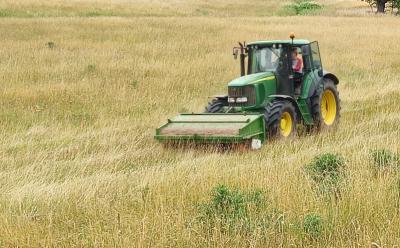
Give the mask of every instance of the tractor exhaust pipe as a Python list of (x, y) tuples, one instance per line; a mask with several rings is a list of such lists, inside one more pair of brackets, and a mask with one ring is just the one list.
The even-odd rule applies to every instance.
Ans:
[(246, 52), (247, 52), (245, 46), (246, 46), (245, 42), (243, 43), (239, 42), (239, 47), (234, 47), (233, 50), (233, 55), (236, 60), (237, 58), (239, 48), (240, 50), (240, 72), (241, 76), (247, 75), (246, 74), (245, 68), (245, 64)]
[(246, 74), (245, 69), (245, 56), (246, 58), (244, 46), (243, 44), (239, 42), (240, 50), (240, 68), (241, 76), (244, 76)]

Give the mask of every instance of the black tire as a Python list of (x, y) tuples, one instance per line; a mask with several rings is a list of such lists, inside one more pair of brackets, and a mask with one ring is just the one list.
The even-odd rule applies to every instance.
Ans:
[[(268, 104), (265, 109), (264, 115), (266, 127), (266, 132), (271, 140), (272, 139), (287, 138), (293, 136), (296, 132), (297, 120), (297, 116), (295, 108), (291, 102), (282, 100), (274, 100)], [(287, 117), (285, 113), (289, 114), (291, 119), (291, 124), (290, 133), (284, 132), (281, 126), (281, 121), (284, 117)]]
[(213, 100), (207, 104), (209, 105), (205, 108), (205, 113), (217, 113), (221, 112), (221, 111), (224, 106), (228, 106), (227, 97), (220, 97), (218, 98), (211, 99)]
[[(323, 89), (319, 89), (316, 93), (310, 100), (311, 108), (311, 112), (313, 120), (314, 126), (308, 130), (321, 131), (319, 130), (335, 127), (339, 121), (340, 117), (341, 104), (340, 103), (339, 93), (336, 86), (332, 80), (326, 78), (322, 80), (324, 85)], [(324, 92), (330, 91), (333, 95), (335, 100), (336, 108), (335, 107), (336, 112), (334, 120), (326, 121), (323, 117), (321, 113), (321, 109)]]

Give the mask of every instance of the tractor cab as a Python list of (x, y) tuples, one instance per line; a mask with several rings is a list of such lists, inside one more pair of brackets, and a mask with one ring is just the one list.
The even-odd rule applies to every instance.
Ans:
[[(240, 47), (234, 48), (235, 58), (240, 50), (241, 52), (240, 56), (241, 70), (241, 76), (266, 72), (270, 72), (274, 74), (276, 78), (277, 84), (276, 94), (281, 95), (286, 95), (297, 98), (301, 93), (304, 80), (310, 77), (315, 78), (322, 78), (323, 72), (319, 49), (317, 41), (311, 42), (307, 40), (283, 40), (261, 41), (252, 42), (246, 45), (239, 43)], [(294, 53), (298, 56), (296, 57), (301, 60), (301, 70), (295, 71), (293, 67), (296, 60)], [(245, 58), (247, 58), (247, 73), (245, 70)]]

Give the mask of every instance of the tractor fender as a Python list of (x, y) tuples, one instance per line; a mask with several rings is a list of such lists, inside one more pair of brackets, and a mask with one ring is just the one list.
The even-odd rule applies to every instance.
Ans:
[(339, 80), (334, 74), (324, 70), (323, 72), (323, 76), (321, 77), (319, 77), (318, 83), (315, 83), (311, 84), (308, 93), (308, 98), (310, 98), (316, 95), (319, 91), (323, 90), (323, 87), (324, 79), (329, 79), (333, 81), (335, 85), (339, 84)]
[(288, 95), (270, 95), (269, 98), (273, 99), (286, 100), (291, 102), (295, 108), (298, 119), (302, 117), (302, 114), (299, 106), (296, 100), (292, 97)]
[(329, 79), (333, 81), (335, 85), (339, 84), (339, 80), (334, 74), (324, 70), (323, 73), (323, 77), (321, 78), (324, 78)]

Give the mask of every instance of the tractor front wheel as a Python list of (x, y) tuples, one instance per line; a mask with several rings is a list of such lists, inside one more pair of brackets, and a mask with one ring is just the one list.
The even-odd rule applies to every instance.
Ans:
[(264, 114), (267, 132), (269, 138), (276, 139), (283, 138), (287, 138), (293, 136), (296, 132), (297, 118), (295, 109), (292, 103), (288, 101), (278, 100), (274, 100), (268, 104), (265, 110)]
[(212, 99), (212, 101), (208, 103), (208, 105), (205, 109), (205, 113), (217, 113), (221, 112), (221, 111), (223, 107), (228, 105), (227, 98), (219, 97), (217, 98)]

